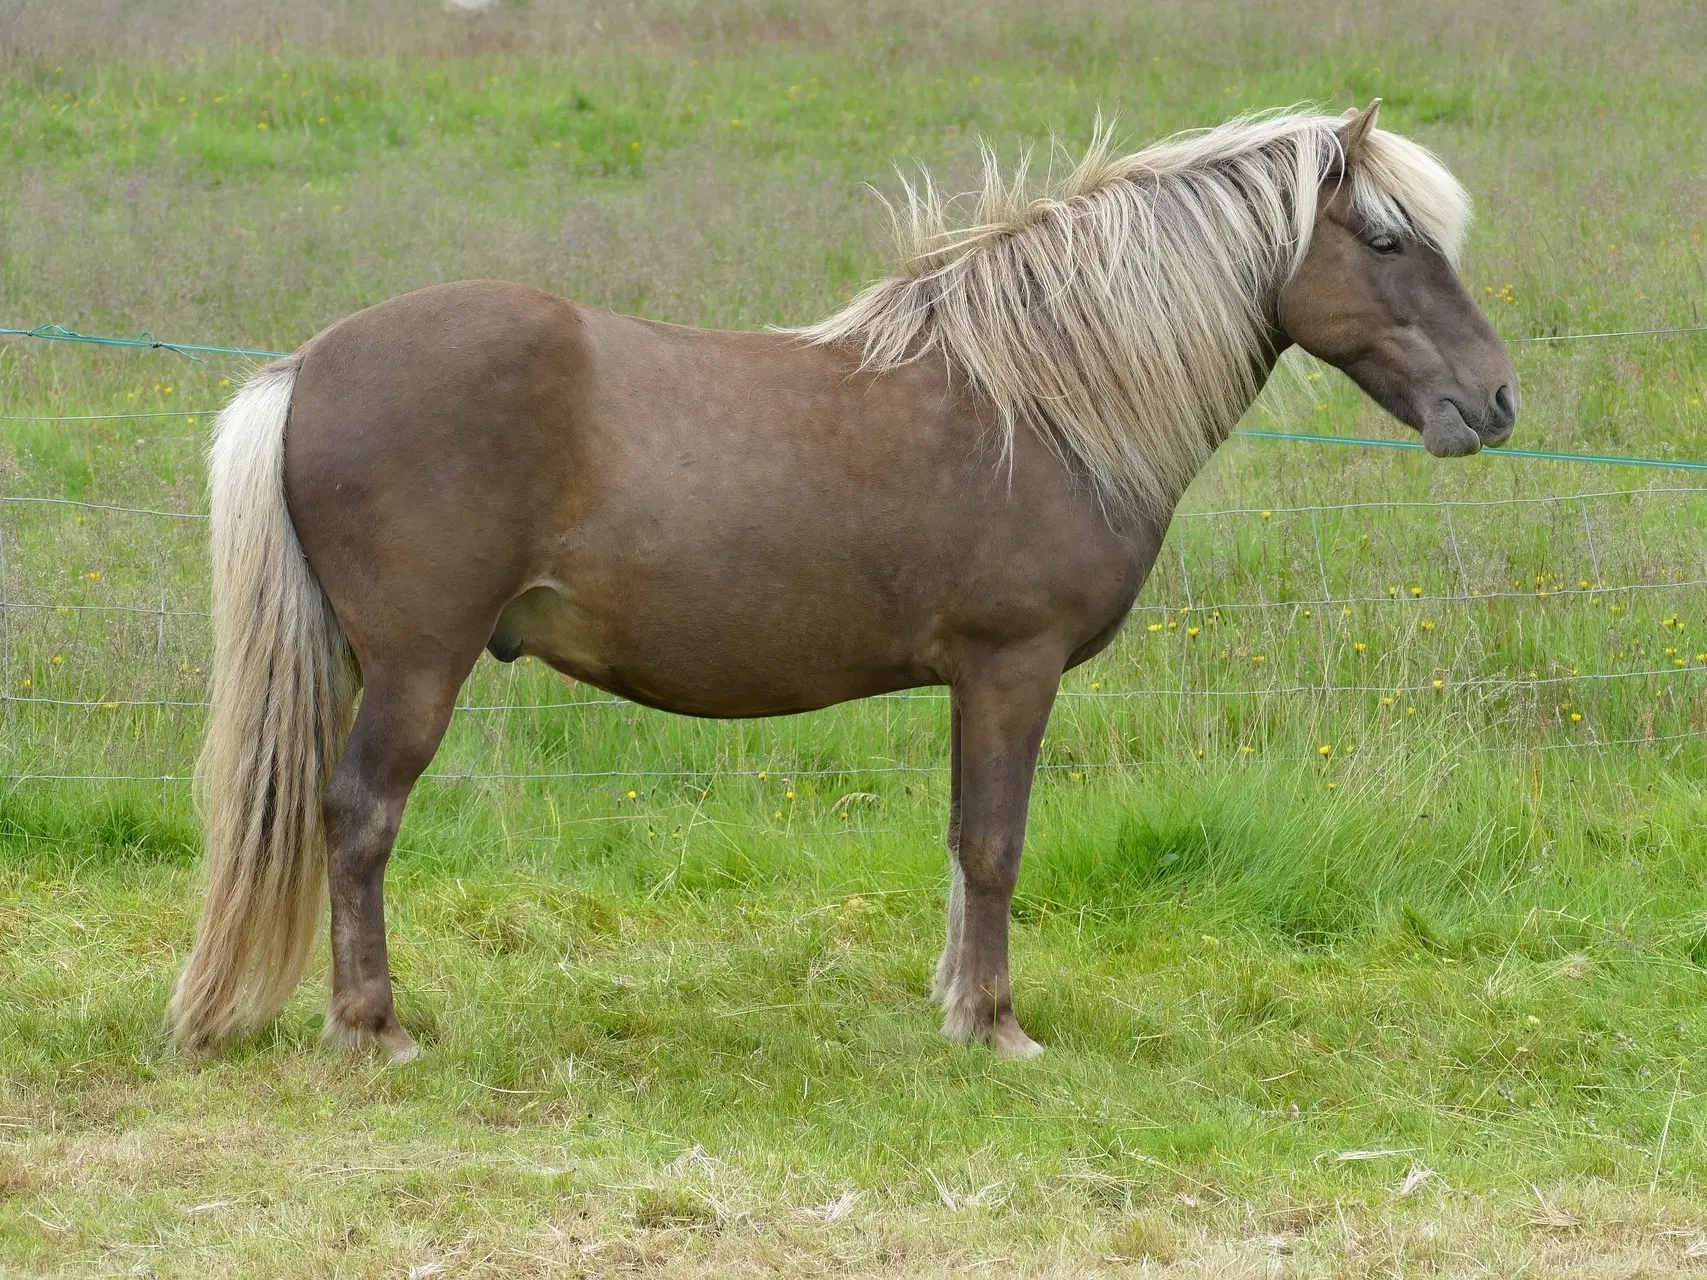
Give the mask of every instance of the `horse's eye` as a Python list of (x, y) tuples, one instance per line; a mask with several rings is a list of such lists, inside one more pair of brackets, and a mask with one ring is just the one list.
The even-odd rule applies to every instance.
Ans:
[(1400, 250), (1400, 242), (1397, 237), (1389, 234), (1381, 234), (1368, 241), (1369, 247), (1379, 254), (1388, 255), (1397, 254)]

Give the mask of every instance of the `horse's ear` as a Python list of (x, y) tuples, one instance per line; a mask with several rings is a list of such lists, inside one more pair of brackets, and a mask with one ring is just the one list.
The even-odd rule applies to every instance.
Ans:
[(1338, 131), (1342, 151), (1347, 168), (1356, 164), (1368, 134), (1375, 125), (1382, 99), (1376, 97), (1365, 110), (1348, 109), (1341, 118), (1343, 122)]

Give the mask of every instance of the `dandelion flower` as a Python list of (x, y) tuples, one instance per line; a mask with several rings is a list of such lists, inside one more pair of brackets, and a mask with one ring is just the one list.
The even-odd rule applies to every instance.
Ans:
[(1093, 692), (1101, 690), (1103, 684), (1099, 681), (1093, 681), (1090, 686), (1090, 687)]
[(1440, 690), (1444, 688), (1444, 679), (1437, 678), (1432, 681), (1432, 688), (1436, 690)]
[(634, 800), (638, 798), (638, 792), (632, 789), (626, 792), (626, 798), (630, 800)]
[(56, 654), (51, 657), (51, 664), (57, 666), (62, 665), (64, 660), (62, 655)]
[(1265, 661), (1265, 656), (1261, 654), (1253, 654), (1251, 660), (1254, 665), (1262, 665)]
[(762, 770), (759, 771), (757, 776), (760, 781), (768, 780), (768, 771)]
[(1242, 745), (1240, 749), (1241, 753), (1247, 755), (1254, 754), (1255, 748), (1249, 745)]
[(1146, 629), (1150, 633), (1159, 633), (1162, 629), (1162, 624), (1158, 623), (1148, 624)]
[(1414, 585), (1410, 587), (1410, 592), (1413, 598), (1420, 598), (1423, 593), (1423, 588), (1419, 585)]
[(1572, 723), (1580, 723), (1584, 716), (1579, 712), (1571, 712), (1569, 718)]
[(1263, 510), (1261, 513), (1261, 518), (1265, 520), (1271, 520), (1273, 514), (1271, 510)]
[(1083, 773), (1080, 771), (1072, 771), (1068, 774), (1071, 781), (1081, 781), (1083, 777)]
[(1423, 620), (1420, 625), (1422, 630), (1433, 632), (1436, 628), (1436, 623), (1430, 620)]
[(1187, 627), (1187, 636), (1194, 638), (1200, 635), (1200, 628), (1196, 626)]
[(1337, 783), (1330, 781), (1326, 785), (1326, 790), (1332, 791), (1337, 789)]
[(1325, 759), (1330, 757), (1333, 751), (1332, 744), (1322, 744), (1318, 746), (1318, 753)]
[(781, 809), (774, 811), (773, 818), (777, 819), (781, 819), (783, 816)]
[(1354, 651), (1360, 654), (1366, 652), (1368, 647), (1367, 642), (1358, 641), (1353, 644)]
[(790, 789), (785, 792), (785, 799), (792, 801), (795, 799), (795, 794), (794, 790)]

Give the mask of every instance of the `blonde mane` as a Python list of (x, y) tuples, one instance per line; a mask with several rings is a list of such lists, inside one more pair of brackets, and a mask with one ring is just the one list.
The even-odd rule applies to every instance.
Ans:
[[(1025, 162), (1006, 180), (986, 149), (984, 182), (969, 223), (952, 225), (953, 205), (928, 178), (905, 186), (904, 205), (890, 210), (901, 263), (897, 275), (869, 286), (841, 311), (796, 333), (808, 342), (859, 346), (864, 369), (881, 370), (940, 354), (996, 411), (1005, 458), (1020, 425), (1031, 427), (1088, 481), (1113, 517), (1166, 513), (1256, 397), (1267, 369), (1268, 309), (1309, 248), (1321, 183), (1344, 167), (1337, 117), (1289, 112), (1243, 117), (1211, 129), (1180, 134), (1129, 156), (1113, 155), (1109, 130), (1099, 125), (1087, 155), (1056, 189), (1028, 198)], [(1392, 133), (1371, 129), (1348, 176), (1355, 210), (1373, 228), (1419, 235), (1456, 262), (1469, 221), (1469, 197), (1431, 152)]]

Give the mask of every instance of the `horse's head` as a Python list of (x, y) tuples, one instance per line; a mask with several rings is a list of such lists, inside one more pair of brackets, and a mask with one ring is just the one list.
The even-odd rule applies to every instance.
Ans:
[(1339, 130), (1343, 167), (1323, 181), (1309, 251), (1278, 297), (1277, 323), (1285, 339), (1345, 372), (1384, 409), (1421, 432), (1428, 451), (1439, 457), (1463, 456), (1507, 441), (1518, 410), (1517, 379), (1506, 348), (1439, 247), (1408, 229), (1375, 225), (1356, 209), (1350, 177), (1364, 161), (1380, 100), (1363, 112), (1349, 112)]

